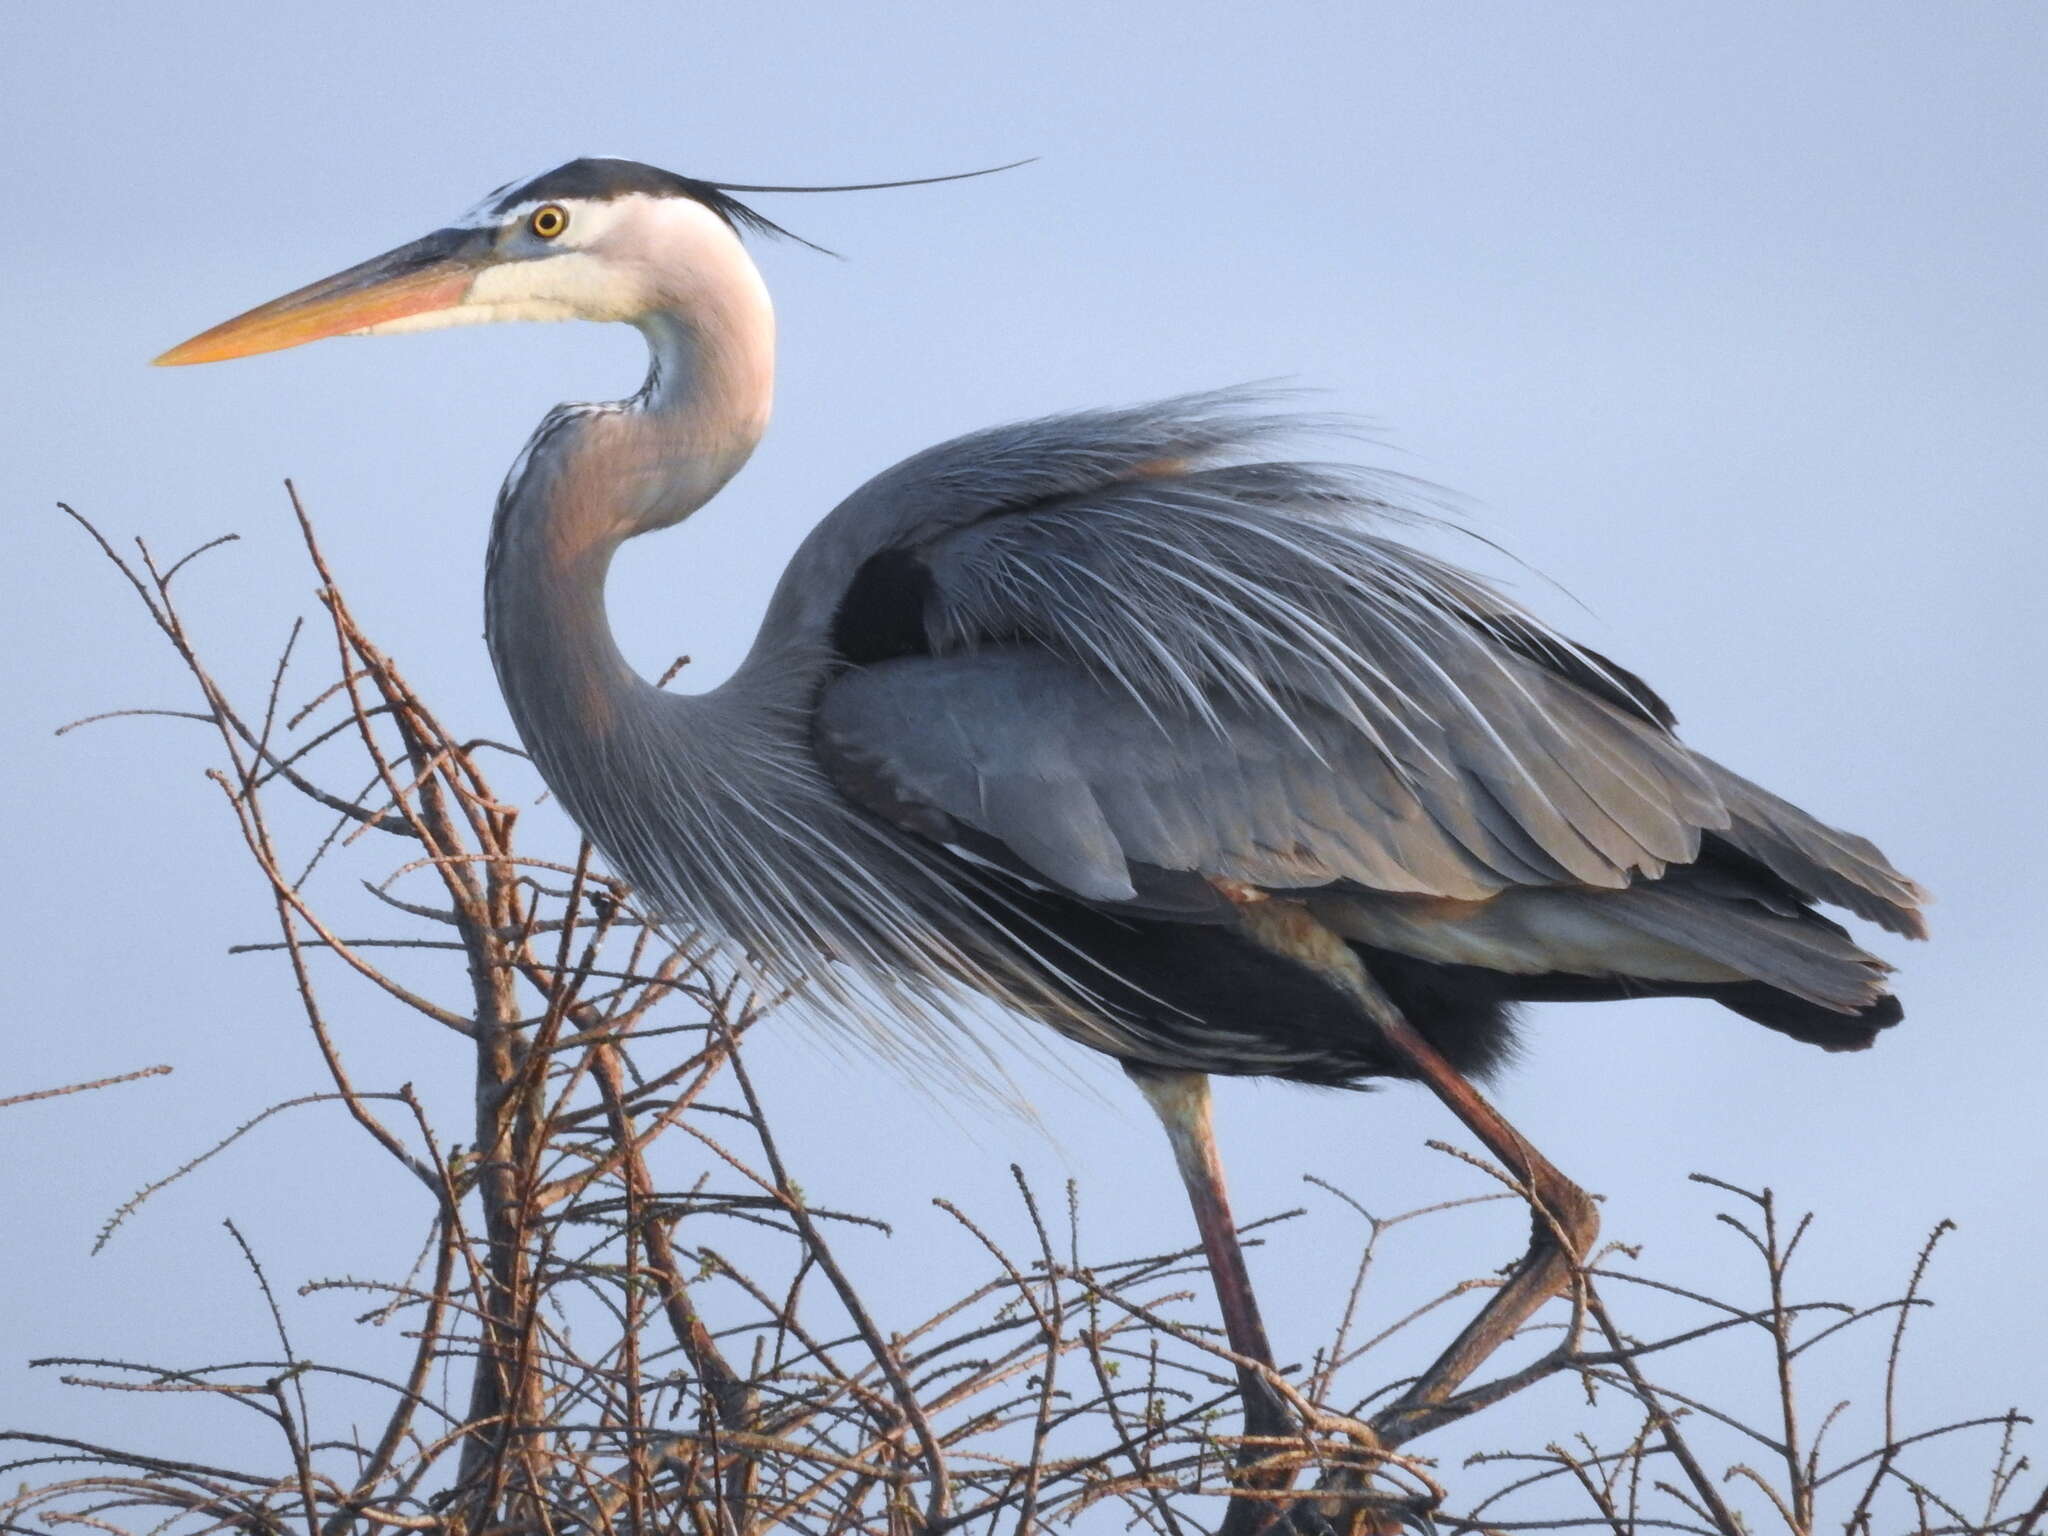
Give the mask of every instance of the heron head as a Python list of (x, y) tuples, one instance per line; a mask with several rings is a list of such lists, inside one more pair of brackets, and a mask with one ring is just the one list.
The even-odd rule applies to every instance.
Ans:
[(383, 334), (507, 320), (637, 321), (654, 310), (686, 310), (706, 289), (759, 284), (739, 239), (741, 232), (788, 233), (736, 199), (728, 189), (627, 160), (584, 158), (499, 189), (447, 227), (280, 297), (195, 336), (154, 359), (162, 366), (211, 362), (287, 348), (331, 336)]

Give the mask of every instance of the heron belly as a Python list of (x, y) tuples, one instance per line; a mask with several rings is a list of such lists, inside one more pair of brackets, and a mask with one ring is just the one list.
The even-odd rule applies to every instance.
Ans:
[[(1260, 902), (1258, 936), (1248, 922), (1187, 922), (1116, 913), (1022, 881), (982, 881), (986, 914), (1046, 960), (1051, 984), (1078, 996), (1073, 1015), (1046, 1014), (1044, 1021), (1080, 1043), (1136, 1064), (1172, 1070), (1278, 1077), (1313, 1084), (1348, 1085), (1374, 1077), (1411, 1075), (1404, 1059), (1384, 1047), (1376, 1027), (1342, 983), (1344, 967), (1361, 964), (1347, 940), (1316, 921), (1298, 901)], [(1483, 1071), (1505, 1054), (1510, 1032), (1510, 997), (1498, 978), (1469, 969), (1443, 972), (1454, 979), (1423, 994), (1405, 971), (1384, 984), (1412, 1023), (1462, 1071)], [(1299, 918), (1299, 943), (1275, 944), (1264, 930), (1275, 926), (1271, 910), (1286, 907)]]

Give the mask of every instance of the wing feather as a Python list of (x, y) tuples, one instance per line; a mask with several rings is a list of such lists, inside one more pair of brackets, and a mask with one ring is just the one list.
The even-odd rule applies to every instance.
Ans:
[[(1230, 419), (1228, 396), (1190, 402), (1033, 423), (937, 449), (883, 476), (842, 508), (846, 526), (882, 525), (890, 552), (918, 562), (922, 652), (855, 668), (826, 685), (818, 703), (816, 744), (885, 815), (929, 814), (1000, 843), (1049, 880), (1095, 902), (1128, 899), (1134, 866), (1289, 890), (1331, 884), (1478, 901), (1513, 886), (1632, 887), (1700, 858), (1703, 835), (1717, 836), (1797, 889), (1912, 933), (1920, 894), (1865, 841), (1834, 831), (1689, 750), (1672, 734), (1670, 710), (1636, 676), (1557, 635), (1476, 578), (1388, 535), (1400, 513), (1360, 474), (1306, 464), (1232, 462), (1286, 425), (1270, 418)], [(810, 570), (800, 556), (785, 587), (800, 592)]]
[(1925, 890), (1895, 869), (1868, 839), (1823, 824), (1809, 814), (1704, 757), (1701, 762), (1731, 809), (1731, 823), (1720, 836), (1741, 852), (1757, 860), (1797, 890), (1843, 908), (1905, 937), (1925, 938), (1928, 932), (1920, 909), (1931, 899)]

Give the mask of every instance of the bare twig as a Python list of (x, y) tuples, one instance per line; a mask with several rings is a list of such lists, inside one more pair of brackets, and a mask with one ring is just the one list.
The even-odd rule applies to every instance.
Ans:
[(0, 1109), (36, 1101), (65, 1096), (168, 1074), (175, 1070), (169, 1065), (156, 1065), (120, 1075), (58, 1087), (27, 1092), (0, 1099)]

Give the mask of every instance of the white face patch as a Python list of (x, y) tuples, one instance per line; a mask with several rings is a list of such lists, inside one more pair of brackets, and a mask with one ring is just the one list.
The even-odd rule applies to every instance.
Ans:
[[(462, 307), (489, 309), (491, 319), (551, 319), (630, 320), (643, 311), (646, 301), (637, 275), (589, 251), (566, 247), (558, 253), (531, 259), (515, 259), (484, 268), (473, 281)], [(575, 229), (573, 218), (570, 228), (556, 245), (565, 245)]]
[[(628, 193), (617, 197), (536, 199), (496, 213), (489, 212), (497, 195), (472, 210), (456, 228), (488, 231), (494, 236), (461, 300), (447, 308), (387, 320), (346, 334), (388, 335), (499, 321), (558, 321), (575, 319), (637, 323), (656, 312), (726, 311), (734, 299), (743, 298), (731, 319), (747, 332), (773, 327), (764, 289), (740, 239), (718, 213), (689, 197)], [(531, 231), (532, 213), (541, 207), (558, 207), (567, 217), (559, 235), (547, 239)]]

